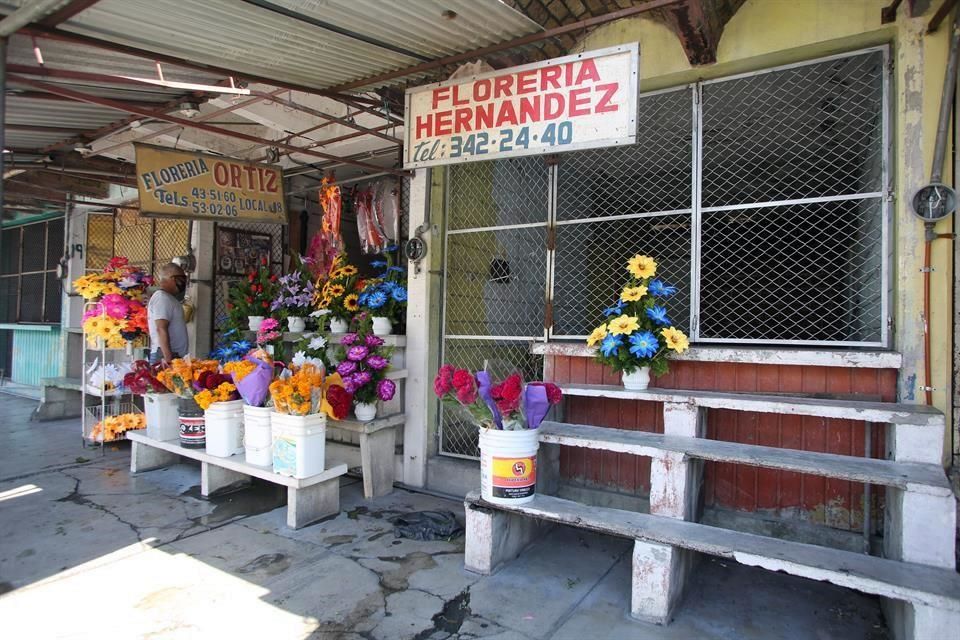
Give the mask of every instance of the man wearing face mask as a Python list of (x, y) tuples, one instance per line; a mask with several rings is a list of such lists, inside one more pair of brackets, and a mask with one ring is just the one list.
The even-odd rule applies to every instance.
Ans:
[(184, 299), (187, 283), (187, 277), (181, 267), (173, 263), (169, 263), (162, 268), (159, 289), (151, 296), (147, 307), (151, 349), (150, 362), (169, 364), (173, 359), (187, 355), (189, 347), (188, 336), (181, 303)]

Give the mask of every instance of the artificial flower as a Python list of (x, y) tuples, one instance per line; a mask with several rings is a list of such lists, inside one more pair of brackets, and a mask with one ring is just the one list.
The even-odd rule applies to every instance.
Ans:
[(638, 317), (634, 316), (622, 315), (608, 322), (608, 329), (610, 334), (617, 335), (624, 335), (629, 334), (639, 329)]
[(619, 347), (623, 345), (622, 337), (619, 335), (608, 335), (602, 340), (600, 349), (603, 355), (607, 357), (615, 356), (618, 352)]
[(630, 336), (629, 341), (630, 347), (629, 349), (630, 353), (640, 358), (650, 358), (654, 356), (659, 348), (659, 343), (655, 335), (649, 331), (643, 331)]
[(587, 339), (587, 345), (592, 347), (599, 343), (607, 334), (607, 327), (605, 324), (597, 327), (590, 334)]
[(662, 326), (666, 326), (671, 324), (669, 319), (667, 317), (667, 311), (665, 307), (657, 305), (654, 306), (645, 310), (645, 312), (648, 318), (658, 325)]
[(358, 366), (357, 362), (350, 360), (345, 360), (338, 365), (336, 371), (342, 376), (347, 376), (351, 375), (356, 372)]
[(621, 299), (625, 302), (633, 302), (638, 301), (646, 295), (647, 291), (647, 287), (640, 284), (639, 286), (627, 287), (621, 292)]
[(340, 343), (345, 346), (349, 346), (355, 344), (357, 341), (358, 337), (356, 333), (345, 333), (341, 338)]
[(452, 365), (444, 364), (439, 370), (434, 380), (434, 389), (437, 396), (441, 397), (445, 395), (453, 389), (452, 379), (454, 374), (455, 369)]
[(389, 360), (379, 355), (374, 354), (367, 357), (366, 363), (370, 368), (378, 371), (383, 369), (389, 366)]
[(661, 330), (661, 334), (666, 341), (667, 348), (681, 354), (689, 348), (689, 341), (687, 336), (681, 331), (672, 326)]
[(628, 261), (627, 266), (628, 271), (636, 278), (641, 279), (652, 277), (656, 274), (657, 264), (654, 259), (648, 256), (638, 254), (634, 256)]
[(359, 309), (358, 298), (359, 298), (358, 294), (352, 293), (345, 296), (343, 303), (346, 310), (351, 311), (356, 311)]
[(603, 314), (606, 317), (614, 316), (623, 314), (624, 308), (624, 304), (618, 300), (618, 302), (612, 306), (604, 309)]
[(379, 399), (386, 402), (392, 400), (396, 391), (396, 386), (395, 382), (389, 379), (384, 379), (379, 382), (377, 386), (377, 394)]
[(520, 405), (520, 400), (523, 389), (522, 386), (522, 380), (519, 374), (512, 374), (505, 379), (502, 383), (491, 388), (491, 396), (502, 414), (507, 414), (518, 410)]
[(375, 291), (367, 297), (365, 306), (369, 307), (371, 309), (381, 309), (387, 301), (387, 294), (382, 291)]
[(451, 379), (453, 388), (458, 389), (464, 388), (475, 384), (475, 378), (467, 369), (458, 369), (454, 371)]
[(384, 345), (384, 340), (380, 337), (372, 334), (368, 334), (365, 338), (364, 342), (368, 347), (372, 348), (379, 347)]
[(677, 289), (676, 287), (667, 285), (660, 279), (655, 279), (649, 282), (649, 292), (653, 295), (659, 297), (668, 297), (676, 293)]
[(363, 345), (356, 345), (347, 350), (347, 359), (357, 362), (364, 360), (369, 355), (369, 348)]
[(308, 348), (312, 350), (317, 350), (325, 348), (327, 345), (327, 341), (324, 337), (320, 336), (313, 336), (310, 341)]

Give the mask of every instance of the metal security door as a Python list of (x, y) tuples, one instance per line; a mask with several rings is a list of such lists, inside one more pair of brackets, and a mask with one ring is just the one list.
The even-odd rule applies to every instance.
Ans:
[[(443, 362), (459, 367), (478, 369), (486, 363), (494, 377), (501, 377), (514, 371), (520, 371), (526, 380), (539, 379), (542, 373), (542, 357), (530, 353), (531, 343), (544, 340), (548, 261), (547, 234), (550, 217), (550, 173), (543, 157), (530, 157), (464, 164), (450, 167), (447, 174), (443, 327)], [(450, 411), (443, 410), (439, 426), (439, 452), (444, 455), (473, 458), (479, 456), (477, 428)]]

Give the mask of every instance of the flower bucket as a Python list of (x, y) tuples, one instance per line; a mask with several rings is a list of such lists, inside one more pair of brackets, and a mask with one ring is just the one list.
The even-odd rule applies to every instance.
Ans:
[(272, 442), (271, 419), (272, 408), (268, 407), (256, 407), (244, 404), (243, 409), (244, 428), (243, 435), (243, 444), (246, 462), (257, 466), (272, 467)]
[(146, 422), (146, 428), (145, 433), (148, 438), (161, 441), (176, 440), (179, 436), (178, 397), (171, 393), (148, 393), (144, 396), (144, 410)]
[(376, 417), (377, 411), (377, 407), (376, 403), (358, 403), (360, 402), (354, 404), (354, 410), (355, 416), (358, 421), (365, 422), (371, 421)]
[(378, 316), (374, 316), (372, 319), (373, 335), (382, 336), (391, 335), (393, 331), (393, 325), (389, 318)]
[(537, 455), (539, 445), (537, 429), (527, 429), (511, 431), (481, 428), (479, 442), (481, 453), (481, 495), (484, 500), (493, 504), (518, 505), (530, 502), (535, 498)]
[(244, 452), (244, 424), (243, 403), (242, 399), (233, 401), (217, 402), (210, 405), (205, 413), (206, 445), (206, 452), (210, 455), (218, 457), (228, 457)]
[(302, 333), (306, 327), (305, 318), (301, 317), (287, 317), (288, 328), (290, 332), (298, 333)]
[(644, 390), (648, 388), (650, 380), (650, 371), (649, 367), (642, 367), (631, 373), (623, 373), (622, 378), (622, 382), (625, 389), (630, 390)]
[(178, 407), (179, 431), (180, 445), (186, 448), (205, 448), (205, 423), (204, 412), (196, 403), (193, 398), (179, 398)]
[(330, 332), (335, 334), (344, 333), (348, 332), (349, 326), (349, 321), (337, 318), (330, 318)]
[(260, 329), (261, 325), (265, 318), (264, 316), (248, 316), (248, 325), (250, 331), (257, 331)]
[(310, 477), (323, 472), (325, 467), (325, 437), (326, 417), (323, 413), (300, 416), (271, 412), (271, 419), (273, 471), (279, 474), (301, 479)]

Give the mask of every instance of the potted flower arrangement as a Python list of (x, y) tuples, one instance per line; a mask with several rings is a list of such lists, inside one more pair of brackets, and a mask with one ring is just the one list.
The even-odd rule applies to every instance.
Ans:
[(242, 439), (246, 462), (260, 466), (271, 466), (272, 460), (271, 406), (267, 406), (270, 400), (269, 387), (283, 367), (282, 363), (275, 363), (265, 350), (258, 349), (248, 352), (240, 359), (225, 363), (223, 367), (224, 372), (230, 375), (244, 403), (242, 407), (244, 427)]
[(358, 421), (370, 421), (376, 417), (378, 400), (386, 402), (392, 400), (396, 392), (396, 383), (386, 378), (386, 372), (390, 365), (391, 348), (385, 347), (383, 339), (366, 331), (342, 335), (336, 356), (339, 363), (336, 370), (343, 380), (343, 386), (347, 393), (352, 395), (355, 415)]
[(670, 352), (681, 354), (689, 348), (689, 340), (683, 332), (673, 326), (668, 316), (664, 301), (676, 293), (676, 288), (655, 277), (658, 265), (652, 257), (637, 254), (628, 261), (627, 270), (630, 276), (614, 305), (604, 311), (607, 320), (593, 330), (587, 340), (589, 346), (599, 346), (597, 361), (622, 373), (623, 384), (626, 389), (640, 390), (648, 388), (651, 373), (657, 377), (669, 371), (667, 359)]
[(291, 272), (280, 277), (277, 283), (276, 295), (269, 309), (282, 319), (286, 318), (289, 330), (293, 332), (303, 332), (306, 327), (306, 318), (312, 309), (312, 303), (314, 295), (314, 285), (308, 276), (304, 263), (295, 253), (291, 260)]
[(230, 288), (227, 307), (231, 324), (234, 328), (242, 329), (245, 319), (250, 331), (257, 331), (261, 323), (268, 312), (275, 298), (275, 292), (277, 276), (270, 273), (266, 258), (262, 258), (260, 268), (249, 272), (246, 277), (240, 280)]
[(345, 333), (349, 327), (349, 319), (359, 309), (358, 298), (358, 269), (354, 266), (346, 263), (346, 257), (340, 253), (334, 260), (326, 282), (315, 291), (314, 305), (321, 310), (328, 310), (331, 319), (330, 324), (330, 333)]
[(562, 400), (562, 391), (553, 383), (533, 382), (524, 384), (520, 375), (515, 373), (495, 385), (486, 371), (473, 372), (446, 364), (441, 367), (434, 381), (434, 392), (447, 406), (465, 411), (470, 420), (480, 427), (481, 472), (482, 499), (499, 504), (522, 504), (534, 500), (536, 484), (536, 458), (539, 444), (537, 430), (550, 408)]
[[(191, 449), (205, 447), (206, 441), (204, 413), (195, 400), (196, 395), (201, 389), (195, 388), (194, 383), (204, 373), (219, 372), (219, 362), (215, 360), (193, 360), (189, 358), (179, 358), (172, 361), (169, 366), (156, 374), (157, 379), (166, 386), (168, 390), (180, 398), (178, 406), (180, 445)], [(205, 382), (211, 382), (208, 376)]]
[(179, 422), (177, 412), (177, 396), (171, 393), (157, 376), (160, 370), (160, 365), (151, 365), (145, 360), (138, 360), (133, 363), (131, 371), (124, 376), (123, 383), (133, 394), (144, 397), (144, 412), (146, 420), (146, 435), (150, 438), (163, 441), (178, 438)]
[(271, 416), (272, 446), (273, 472), (298, 478), (304, 478), (323, 472), (325, 465), (325, 435), (326, 417), (322, 410), (324, 376), (322, 370), (310, 364), (290, 370), (290, 375), (276, 379), (268, 386), (273, 405)]
[(123, 348), (132, 349), (135, 341), (142, 340), (148, 332), (146, 308), (141, 300), (146, 288), (153, 283), (153, 278), (138, 268), (129, 265), (127, 258), (118, 256), (111, 259), (102, 273), (88, 274), (75, 280), (73, 284), (75, 291), (90, 302), (82, 318), (82, 326), (90, 346), (98, 347), (102, 344), (109, 348)]
[(359, 306), (371, 316), (375, 335), (390, 335), (393, 331), (393, 324), (401, 322), (407, 302), (407, 290), (403, 283), (405, 270), (392, 264), (391, 254), (387, 253), (387, 261), (376, 261), (371, 264), (384, 270), (374, 279), (367, 281), (358, 298)]

